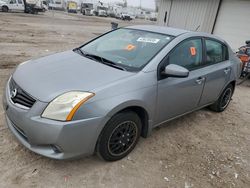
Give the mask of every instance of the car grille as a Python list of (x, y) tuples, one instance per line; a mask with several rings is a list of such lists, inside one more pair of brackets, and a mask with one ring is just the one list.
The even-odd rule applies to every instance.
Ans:
[(14, 104), (18, 104), (27, 108), (31, 108), (34, 104), (37, 101), (33, 98), (18, 86), (12, 78), (11, 79), (9, 83), (10, 94), (10, 98), (11, 100)]

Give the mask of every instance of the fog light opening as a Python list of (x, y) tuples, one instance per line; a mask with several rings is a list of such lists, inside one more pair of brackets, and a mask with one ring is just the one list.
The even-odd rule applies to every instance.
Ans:
[(55, 153), (62, 153), (62, 150), (59, 146), (55, 145), (51, 145), (51, 147)]

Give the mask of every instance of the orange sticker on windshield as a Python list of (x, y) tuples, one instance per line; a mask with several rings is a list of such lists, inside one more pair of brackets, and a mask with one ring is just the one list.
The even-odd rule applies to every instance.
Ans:
[(125, 49), (126, 50), (130, 51), (136, 48), (137, 47), (131, 44), (130, 44), (126, 46)]
[(192, 56), (195, 56), (196, 54), (196, 48), (194, 47), (190, 47), (190, 52)]

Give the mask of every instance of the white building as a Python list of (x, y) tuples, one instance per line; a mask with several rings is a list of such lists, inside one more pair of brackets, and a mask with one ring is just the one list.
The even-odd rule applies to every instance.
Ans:
[(246, 40), (250, 40), (250, 0), (160, 0), (159, 12), (158, 17), (158, 23), (161, 25), (186, 29), (189, 30), (194, 30), (211, 33), (219, 36), (228, 42), (234, 50), (243, 45)]

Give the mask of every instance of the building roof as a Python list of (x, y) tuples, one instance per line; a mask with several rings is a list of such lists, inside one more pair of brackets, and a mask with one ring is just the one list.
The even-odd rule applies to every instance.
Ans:
[(182, 34), (184, 33), (191, 32), (186, 30), (174, 28), (162, 26), (150, 25), (136, 25), (134, 26), (129, 26), (125, 28), (128, 28), (142, 30), (153, 32), (165, 34), (173, 36), (177, 36)]

